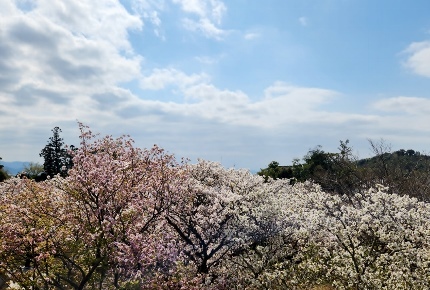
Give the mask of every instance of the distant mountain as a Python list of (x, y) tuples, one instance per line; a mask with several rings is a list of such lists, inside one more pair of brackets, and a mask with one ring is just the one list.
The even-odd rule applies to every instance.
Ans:
[(28, 165), (31, 162), (14, 161), (10, 162), (6, 161), (0, 161), (0, 165), (4, 165), (4, 170), (6, 170), (8, 174), (13, 175), (15, 175), (23, 171), (24, 167)]

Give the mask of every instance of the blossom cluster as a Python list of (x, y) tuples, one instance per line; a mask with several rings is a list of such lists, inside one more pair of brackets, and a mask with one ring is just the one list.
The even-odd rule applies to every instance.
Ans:
[(67, 178), (59, 176), (42, 182), (13, 178), (0, 183), (0, 277), (23, 289), (306, 289), (321, 285), (331, 286), (336, 289), (430, 289), (430, 274), (427, 270), (430, 264), (430, 205), (410, 197), (387, 193), (387, 189), (379, 185), (358, 192), (353, 196), (340, 196), (325, 192), (316, 184), (309, 182), (291, 184), (288, 180), (267, 180), (246, 170), (226, 169), (218, 163), (200, 160), (195, 164), (177, 162), (173, 156), (156, 146), (149, 149), (137, 149), (128, 135), (119, 138), (95, 136), (87, 127), (81, 125), (81, 147), (74, 152), (73, 166)]

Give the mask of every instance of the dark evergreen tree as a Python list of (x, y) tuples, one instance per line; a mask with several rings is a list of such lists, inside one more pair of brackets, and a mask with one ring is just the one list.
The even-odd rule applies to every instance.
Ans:
[[(8, 178), (8, 174), (3, 170), (4, 166), (0, 164), (0, 182), (1, 182)], [(2, 160), (1, 156), (0, 159), (1, 160)]]
[(269, 163), (268, 167), (264, 169), (261, 169), (257, 174), (261, 176), (264, 176), (266, 181), (267, 181), (269, 177), (274, 178), (272, 179), (286, 178), (290, 178), (294, 177), (293, 172), (291, 167), (287, 166), (280, 166), (278, 162), (276, 161), (271, 161), (273, 162)]
[[(44, 158), (44, 165), (43, 163), (44, 170), (48, 176), (52, 177), (59, 174), (63, 177), (67, 175), (67, 171), (72, 167), (72, 159), (66, 148), (65, 149), (63, 140), (60, 136), (61, 129), (59, 127), (55, 127), (52, 131), (53, 132), (53, 136), (49, 138), (49, 143), (41, 150), (40, 156)], [(73, 150), (74, 148), (72, 145), (71, 147)]]
[(65, 159), (65, 163), (66, 169), (67, 171), (73, 167), (73, 152), (75, 152), (78, 148), (73, 145), (70, 145), (67, 151), (66, 157)]

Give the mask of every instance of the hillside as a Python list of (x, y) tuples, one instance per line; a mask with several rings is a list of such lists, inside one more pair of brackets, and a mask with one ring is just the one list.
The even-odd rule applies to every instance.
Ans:
[(23, 168), (29, 164), (31, 162), (19, 161), (15, 161), (9, 162), (5, 161), (1, 161), (0, 164), (4, 165), (4, 170), (10, 175), (15, 175), (23, 171)]
[(278, 162), (274, 161), (269, 164), (267, 168), (261, 169), (257, 174), (276, 179), (288, 178), (299, 181), (313, 180), (319, 184), (326, 191), (341, 194), (351, 195), (360, 190), (380, 184), (389, 187), (390, 192), (416, 197), (421, 200), (430, 201), (430, 156), (421, 153), (412, 149), (406, 150), (402, 149), (392, 152), (387, 152), (375, 151), (375, 156), (364, 159), (356, 159), (351, 153), (351, 148), (342, 145), (339, 153), (331, 153), (323, 151), (321, 147), (311, 150), (303, 157), (302, 162), (295, 160), (292, 165), (286, 166), (281, 166)]
[(407, 171), (416, 170), (422, 171), (423, 170), (427, 170), (429, 165), (430, 160), (430, 156), (422, 154), (419, 152), (411, 149), (407, 150), (401, 149), (391, 153), (386, 153), (372, 157), (372, 158), (361, 159), (356, 162), (359, 167), (370, 168), (379, 166), (381, 162), (385, 162), (386, 164), (391, 166), (398, 165), (402, 169)]

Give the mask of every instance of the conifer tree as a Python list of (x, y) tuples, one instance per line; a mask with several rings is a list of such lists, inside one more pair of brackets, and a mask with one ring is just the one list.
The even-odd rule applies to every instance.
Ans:
[(48, 176), (52, 177), (60, 173), (63, 176), (67, 175), (67, 171), (72, 167), (71, 158), (70, 154), (68, 152), (64, 147), (63, 138), (60, 137), (61, 129), (58, 127), (52, 128), (53, 136), (49, 138), (48, 144), (44, 147), (39, 155), (44, 158), (44, 170)]
[[(8, 174), (3, 170), (4, 167), (5, 166), (0, 164), (0, 182), (1, 182), (8, 178)], [(0, 159), (1, 160), (2, 160), (1, 156)]]

